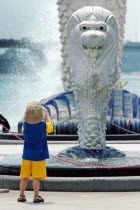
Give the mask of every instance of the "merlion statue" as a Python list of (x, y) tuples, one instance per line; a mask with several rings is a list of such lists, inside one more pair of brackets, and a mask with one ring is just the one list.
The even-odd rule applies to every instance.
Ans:
[(78, 132), (80, 147), (89, 148), (101, 148), (105, 147), (105, 143), (106, 113), (108, 107), (108, 103), (111, 90), (118, 79), (117, 55), (118, 45), (118, 30), (116, 20), (113, 14), (109, 11), (101, 7), (90, 7), (85, 7), (74, 12), (70, 19), (68, 23), (68, 58), (69, 64), (71, 68), (72, 82), (72, 86), (73, 88), (79, 116)]
[(118, 34), (118, 28), (116, 20), (114, 16), (110, 11), (105, 9), (101, 7), (96, 7), (88, 6), (74, 12), (70, 18), (68, 24), (68, 64), (71, 70), (70, 72), (71, 76), (73, 90), (77, 107), (78, 116), (79, 116), (78, 130), (79, 144), (80, 148), (88, 149), (93, 150), (100, 149), (104, 149), (106, 146), (105, 132), (106, 126), (106, 114), (108, 107), (108, 103), (111, 91), (118, 79), (119, 73), (118, 69), (117, 56), (119, 35)]
[(62, 78), (63, 84), (65, 91), (68, 91), (73, 90), (71, 81), (70, 72), (70, 67), (68, 63), (68, 48), (67, 31), (67, 27), (68, 21), (71, 15), (77, 10), (86, 6), (99, 6), (104, 8), (107, 9), (112, 12), (116, 19), (118, 24), (119, 32), (119, 46), (117, 55), (118, 59), (118, 66), (120, 69), (121, 63), (122, 51), (124, 35), (125, 13), (126, 15), (126, 4), (127, 0), (57, 0), (59, 16), (60, 21), (59, 22), (60, 25), (59, 30), (61, 34), (60, 38), (61, 40), (62, 47), (61, 51), (62, 61)]

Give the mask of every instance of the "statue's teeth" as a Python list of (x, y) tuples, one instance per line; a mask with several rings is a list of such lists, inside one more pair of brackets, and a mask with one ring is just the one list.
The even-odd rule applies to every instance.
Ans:
[(92, 50), (98, 50), (100, 48), (98, 47), (90, 47), (86, 48), (85, 46), (85, 49)]

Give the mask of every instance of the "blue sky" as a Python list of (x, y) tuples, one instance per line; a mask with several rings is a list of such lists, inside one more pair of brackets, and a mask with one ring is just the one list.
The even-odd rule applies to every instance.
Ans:
[(125, 40), (138, 41), (140, 42), (140, 0), (127, 0), (127, 11), (126, 16), (125, 33)]
[[(19, 38), (25, 36), (33, 36), (44, 39), (46, 35), (50, 39), (54, 33), (55, 39), (59, 38), (59, 32), (55, 33), (53, 32), (58, 30), (56, 23), (57, 20), (58, 22), (57, 13), (57, 8), (56, 3), (55, 5), (56, 0), (0, 0), (0, 38)], [(140, 13), (139, 11), (140, 7), (140, 0), (127, 0), (127, 9), (125, 29), (125, 40), (138, 41), (140, 42), (140, 25), (139, 27)], [(51, 27), (55, 27), (54, 28), (51, 33), (49, 31)], [(55, 22), (54, 24), (54, 20), (56, 20)]]

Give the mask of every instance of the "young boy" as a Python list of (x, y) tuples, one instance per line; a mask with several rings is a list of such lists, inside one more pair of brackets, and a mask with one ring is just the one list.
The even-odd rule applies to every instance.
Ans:
[[(33, 202), (37, 203), (40, 202), (44, 202), (44, 200), (39, 194), (40, 183), (40, 179), (42, 179), (46, 178), (46, 164), (45, 159), (49, 158), (48, 145), (47, 146), (46, 136), (47, 136), (46, 132), (48, 133), (52, 133), (53, 131), (53, 126), (51, 122), (51, 120), (46, 109), (36, 102), (32, 102), (27, 105), (24, 117), (25, 121), (23, 125), (24, 145), (22, 158), (22, 162), (20, 175), (21, 179), (20, 186), (20, 195), (18, 199), (18, 202), (25, 202), (26, 198), (24, 193), (27, 185), (28, 180), (32, 174), (33, 181), (34, 197)], [(43, 120), (47, 121), (47, 123), (43, 121)]]

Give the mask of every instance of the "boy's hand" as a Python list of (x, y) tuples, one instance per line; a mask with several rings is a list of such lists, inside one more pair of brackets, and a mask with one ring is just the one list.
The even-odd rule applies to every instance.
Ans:
[(45, 121), (50, 122), (51, 122), (51, 119), (49, 115), (48, 110), (43, 107), (42, 106), (43, 110), (43, 113), (45, 117), (44, 118)]

